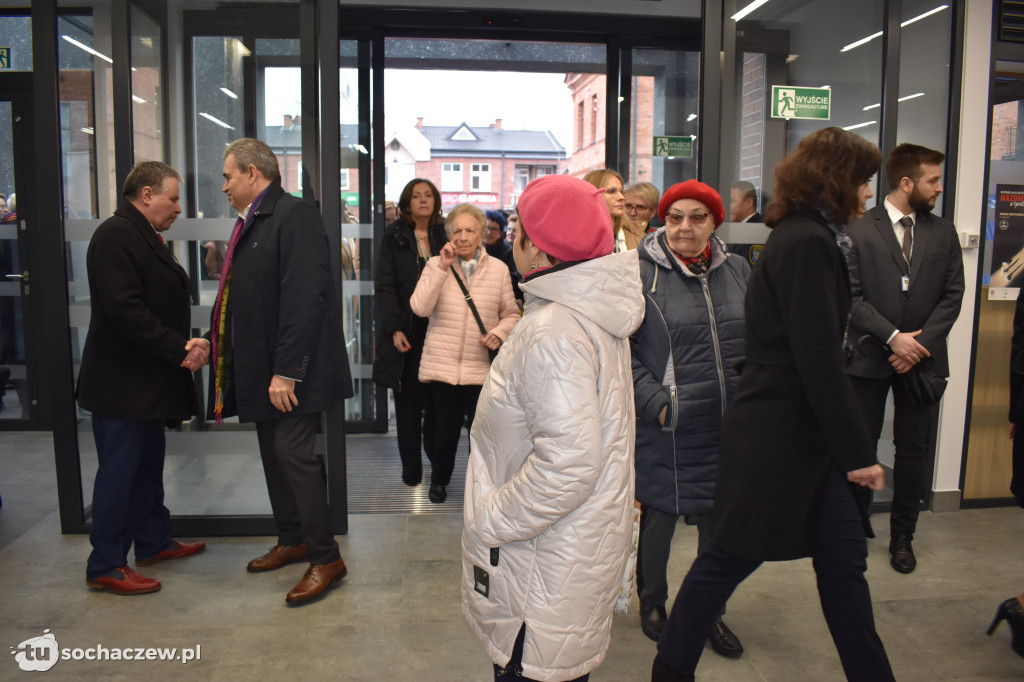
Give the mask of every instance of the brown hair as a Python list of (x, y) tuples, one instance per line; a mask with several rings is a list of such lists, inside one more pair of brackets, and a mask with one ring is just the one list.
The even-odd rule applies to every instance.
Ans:
[(772, 228), (785, 216), (801, 205), (807, 205), (819, 210), (828, 221), (844, 226), (859, 210), (858, 188), (875, 174), (881, 162), (881, 156), (877, 147), (860, 136), (836, 127), (828, 127), (810, 134), (799, 142), (795, 150), (775, 167), (775, 197), (765, 210), (765, 224)]
[(439, 221), (441, 212), (441, 197), (439, 192), (435, 185), (429, 180), (422, 178), (415, 178), (409, 181), (403, 189), (398, 202), (399, 218), (410, 224), (415, 225), (415, 221), (411, 213), (411, 206), (412, 194), (416, 185), (422, 183), (428, 185), (434, 199), (434, 204), (433, 211), (428, 221), (428, 228), (432, 226)]
[(178, 172), (170, 166), (158, 161), (144, 161), (136, 163), (125, 180), (122, 196), (130, 200), (138, 198), (144, 187), (150, 186), (154, 194), (162, 194), (164, 190), (164, 183), (167, 178), (174, 178), (181, 184), (182, 179)]
[(923, 174), (922, 164), (939, 165), (944, 161), (945, 155), (941, 152), (918, 145), (904, 143), (899, 145), (892, 151), (885, 164), (885, 172), (890, 192), (895, 190), (903, 177), (907, 177), (913, 182), (917, 182)]

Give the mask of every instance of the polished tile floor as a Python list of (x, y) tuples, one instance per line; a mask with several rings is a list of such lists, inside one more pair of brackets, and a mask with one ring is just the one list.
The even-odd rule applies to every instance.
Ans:
[[(61, 650), (136, 647), (190, 649), (200, 654), (191, 662), (59, 660), (47, 673), (22, 672), (13, 655), (0, 662), (0, 680), (243, 680), (470, 681), (490, 679), (489, 662), (461, 616), (459, 602), (461, 514), (363, 514), (350, 516), (350, 534), (339, 538), (350, 576), (320, 601), (300, 608), (286, 608), (283, 597), (304, 570), (297, 564), (268, 574), (248, 575), (243, 566), (274, 541), (270, 538), (209, 538), (205, 554), (151, 567), (144, 572), (163, 581), (163, 591), (135, 598), (92, 592), (84, 584), (84, 563), (89, 550), (88, 537), (60, 535), (51, 439), (47, 433), (1, 433), (0, 438), (0, 640), (13, 654), (21, 642), (50, 632)], [(869, 574), (877, 623), (899, 681), (970, 680), (974, 682), (1024, 680), (1024, 661), (1011, 652), (1005, 623), (991, 639), (983, 634), (999, 602), (1024, 590), (1024, 510), (1005, 508), (922, 515), (916, 546), (920, 565), (910, 577), (889, 568), (884, 537), (870, 542)], [(726, 620), (747, 648), (741, 660), (724, 660), (708, 650), (697, 673), (701, 682), (823, 682), (844, 679), (817, 602), (810, 561), (766, 565), (741, 586), (730, 602)], [(635, 600), (631, 614), (616, 617), (609, 656), (591, 677), (595, 682), (647, 680), (655, 646), (641, 634)], [(669, 583), (677, 586), (695, 552), (696, 531), (680, 524), (673, 547)], [(875, 528), (885, 528), (886, 517), (878, 516)]]

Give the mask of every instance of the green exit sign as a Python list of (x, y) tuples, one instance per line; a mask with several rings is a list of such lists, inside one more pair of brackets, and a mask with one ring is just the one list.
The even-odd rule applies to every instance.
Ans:
[(772, 85), (772, 118), (799, 119), (830, 119), (831, 89)]
[(10, 54), (10, 47), (0, 47), (0, 70), (5, 70), (11, 68)]
[(690, 158), (693, 156), (694, 136), (653, 136), (653, 156), (658, 157), (679, 157)]

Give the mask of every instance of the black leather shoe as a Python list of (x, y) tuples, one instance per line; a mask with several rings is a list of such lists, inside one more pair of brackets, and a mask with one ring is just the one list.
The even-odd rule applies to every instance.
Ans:
[(644, 634), (650, 639), (656, 642), (659, 641), (667, 623), (667, 615), (664, 605), (660, 605), (641, 606), (641, 627)]
[(1018, 598), (1014, 597), (1007, 600), (999, 605), (995, 618), (985, 634), (991, 636), (999, 624), (1004, 620), (1008, 622), (1012, 632), (1012, 650), (1024, 659), (1024, 611)]
[(410, 469), (403, 468), (402, 479), (403, 483), (411, 487), (419, 485), (422, 480), (422, 470), (417, 471)]
[(743, 648), (740, 642), (734, 633), (725, 625), (723, 621), (719, 620), (712, 627), (708, 640), (713, 650), (721, 656), (732, 659), (739, 658), (743, 652)]
[(431, 483), (428, 494), (429, 500), (433, 503), (441, 503), (445, 502), (447, 496), (445, 486), (441, 484)]
[(917, 564), (912, 545), (912, 536), (907, 533), (899, 533), (891, 537), (889, 551), (892, 557), (890, 562), (892, 567), (898, 572), (905, 574), (909, 574), (915, 570)]
[(652, 673), (651, 678), (652, 682), (695, 682), (695, 677), (691, 674), (682, 674), (672, 668), (659, 654), (655, 658), (652, 667)]

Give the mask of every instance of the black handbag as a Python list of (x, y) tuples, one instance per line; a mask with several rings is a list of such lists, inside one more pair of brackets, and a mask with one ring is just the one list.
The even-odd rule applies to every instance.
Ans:
[[(462, 292), (474, 317), (480, 331), (484, 337), (488, 334), (471, 296), (467, 288), (455, 269), (454, 265), (451, 266), (452, 273)], [(487, 347), (489, 358), (492, 364), (498, 353), (498, 350), (493, 350)]]
[[(925, 357), (904, 374), (897, 374), (897, 380), (901, 382), (915, 406), (924, 407), (937, 403), (941, 398), (947, 386), (947, 378), (936, 373), (934, 367), (934, 359), (930, 357)], [(858, 348), (867, 338), (879, 343), (877, 339), (869, 335), (864, 335), (858, 341)], [(879, 344), (885, 352), (892, 354), (891, 348), (886, 344)]]

